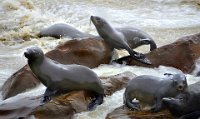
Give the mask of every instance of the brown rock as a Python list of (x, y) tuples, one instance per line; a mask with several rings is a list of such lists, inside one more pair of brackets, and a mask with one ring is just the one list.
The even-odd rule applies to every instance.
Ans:
[(108, 95), (112, 95), (115, 91), (120, 90), (125, 87), (126, 87), (127, 84), (129, 80), (135, 77), (136, 77), (136, 75), (130, 72), (125, 72), (123, 73), (122, 73), (115, 75), (111, 77), (100, 77), (100, 79), (101, 79), (104, 86), (105, 94)]
[(115, 109), (115, 110), (107, 115), (106, 119), (176, 119), (172, 116), (171, 116), (170, 112), (166, 110), (164, 110), (160, 112), (156, 113), (152, 113), (149, 111), (141, 111), (139, 112), (130, 110), (130, 109), (123, 105), (123, 106), (120, 107)]
[(110, 61), (112, 57), (112, 50), (109, 46), (105, 44), (103, 40), (91, 39), (86, 39), (82, 40), (71, 40), (62, 44), (58, 46), (53, 50), (47, 53), (46, 52), (46, 56), (59, 62), (63, 64), (78, 64), (90, 67), (91, 68), (93, 68), (98, 66), (101, 64), (108, 64)]
[[(63, 64), (78, 64), (87, 66), (91, 68), (97, 67), (98, 65), (103, 64), (107, 64), (110, 62), (112, 55), (112, 49), (105, 44), (103, 40), (92, 39), (88, 38), (89, 39), (77, 40), (73, 40), (65, 42), (65, 43), (58, 46), (53, 50), (46, 53), (46, 56), (50, 58)], [(30, 69), (27, 65), (21, 69), (11, 76), (4, 84), (1, 89), (3, 98), (4, 99), (11, 97), (28, 89), (30, 89), (34, 87), (39, 84), (39, 81), (35, 78)]]
[(69, 102), (65, 102), (57, 100), (58, 101), (52, 101), (47, 104), (46, 104), (43, 106), (38, 107), (34, 113), (33, 113), (36, 118), (37, 119), (71, 119), (74, 113), (74, 110)]
[(19, 70), (10, 77), (7, 80), (4, 84), (1, 89), (2, 93), (3, 100), (4, 99), (5, 99), (13, 96), (26, 90), (27, 89), (29, 89), (35, 87), (39, 84), (39, 80), (37, 80), (30, 69), (28, 65), (25, 66)]
[(129, 56), (121, 58), (115, 61), (115, 62), (120, 63), (126, 62), (127, 65), (133, 65), (149, 67), (157, 67), (160, 65), (169, 66), (174, 67), (181, 70), (186, 73), (190, 73), (194, 68), (195, 66), (195, 62), (200, 56), (200, 33), (197, 34), (188, 36), (180, 38), (175, 42), (171, 44), (163, 46), (152, 51), (147, 54), (146, 53), (147, 58), (151, 61), (152, 65), (148, 65), (140, 63), (141, 62), (136, 61)]
[[(72, 115), (72, 114), (81, 112), (86, 111), (87, 111), (87, 105), (88, 105), (90, 101), (90, 97), (92, 97), (92, 96), (89, 92), (85, 91), (76, 91), (63, 95), (59, 96), (55, 98), (50, 102), (41, 107), (38, 107), (35, 112), (31, 113), (35, 115), (37, 119), (56, 119), (58, 118), (61, 119), (65, 117), (62, 116), (68, 117), (70, 118)], [(137, 75), (134, 74), (129, 72), (124, 72), (124, 73), (109, 77), (105, 77), (101, 78), (103, 82), (105, 89), (106, 94), (110, 95), (119, 90), (125, 87), (129, 80)], [(49, 113), (51, 113), (50, 116), (53, 118), (48, 118), (49, 116)], [(69, 111), (69, 115), (67, 116), (67, 114)], [(64, 111), (59, 111), (59, 110), (63, 110)], [(69, 118), (65, 118), (66, 119), (68, 119)], [(65, 115), (66, 112), (66, 116)]]

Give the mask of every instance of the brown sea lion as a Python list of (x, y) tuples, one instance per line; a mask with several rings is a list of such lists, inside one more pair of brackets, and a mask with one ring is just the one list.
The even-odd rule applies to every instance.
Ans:
[(132, 109), (135, 109), (140, 110), (140, 108), (138, 106), (138, 102), (134, 101), (134, 102), (131, 101), (135, 98), (140, 102), (145, 104), (152, 105), (152, 110), (153, 112), (157, 112), (161, 110), (162, 106), (162, 98), (165, 97), (174, 97), (181, 92), (183, 92), (187, 87), (187, 83), (185, 75), (181, 73), (182, 74), (165, 74), (167, 75), (166, 77), (162, 79), (162, 78), (149, 75), (144, 75), (136, 77), (129, 81), (124, 94), (124, 104), (128, 107)]
[(150, 50), (156, 49), (157, 47), (155, 43), (151, 37), (146, 33), (138, 29), (130, 27), (118, 28), (114, 28), (104, 19), (100, 17), (96, 16), (91, 16), (91, 20), (95, 26), (99, 35), (112, 47), (118, 49), (126, 49), (129, 53), (134, 59), (143, 63), (150, 64), (151, 64), (149, 60), (146, 58), (144, 54), (138, 53), (131, 49), (143, 45), (151, 44), (149, 45), (151, 46)]
[(188, 90), (178, 95), (174, 98), (166, 97), (162, 99), (164, 105), (170, 110), (171, 114), (177, 117), (179, 117), (179, 119), (196, 119), (200, 117), (200, 87), (200, 82), (199, 82), (192, 84), (188, 86)]
[(98, 105), (102, 104), (103, 103), (104, 91), (103, 86), (97, 75), (89, 68), (85, 66), (73, 64), (68, 65), (64, 65), (57, 62), (46, 57), (41, 49), (37, 47), (32, 47), (27, 49), (28, 50), (24, 52), (25, 57), (28, 59), (28, 64), (30, 67), (32, 71), (36, 76), (47, 88), (44, 94), (44, 98), (43, 102), (49, 101), (50, 100), (52, 96), (60, 95), (61, 94), (70, 92), (76, 90), (85, 90), (90, 91), (95, 94), (95, 98), (93, 98), (91, 102), (88, 106), (88, 110), (92, 110), (93, 109)]
[(55, 24), (41, 30), (39, 34), (40, 37), (46, 37), (48, 36), (58, 38), (66, 37), (74, 39), (77, 38), (86, 38), (97, 37), (90, 34), (84, 33), (73, 27), (67, 24), (63, 23), (58, 23), (56, 24)]

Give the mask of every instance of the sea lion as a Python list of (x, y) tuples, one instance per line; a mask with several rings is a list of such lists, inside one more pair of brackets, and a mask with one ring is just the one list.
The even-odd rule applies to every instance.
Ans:
[(47, 88), (44, 94), (44, 99), (43, 101), (44, 103), (50, 100), (52, 96), (60, 95), (61, 94), (70, 92), (76, 90), (85, 90), (90, 91), (94, 93), (95, 97), (88, 106), (88, 110), (91, 110), (98, 105), (102, 104), (103, 103), (104, 89), (102, 84), (97, 75), (89, 68), (85, 66), (73, 64), (68, 65), (64, 65), (57, 62), (46, 57), (43, 52), (39, 47), (32, 47), (27, 49), (28, 50), (24, 52), (25, 57), (28, 59), (28, 64), (30, 68), (32, 71), (36, 76)]
[(79, 38), (94, 37), (93, 35), (84, 33), (69, 25), (62, 23), (59, 23), (55, 24), (40, 31), (39, 35), (40, 37), (44, 37), (48, 36), (58, 38), (58, 39), (64, 37), (73, 38), (71, 39)]
[(100, 17), (96, 16), (91, 16), (90, 20), (92, 21), (96, 28), (98, 33), (108, 44), (114, 48), (119, 49), (126, 49), (133, 58), (143, 63), (150, 64), (151, 64), (149, 60), (146, 58), (144, 54), (138, 53), (131, 49), (143, 45), (151, 44), (149, 45), (151, 46), (150, 50), (157, 48), (156, 44), (155, 43), (151, 37), (146, 33), (138, 29), (130, 27), (120, 28), (114, 28), (104, 19)]
[(135, 98), (140, 102), (145, 104), (152, 105), (153, 105), (151, 109), (153, 112), (157, 112), (161, 110), (162, 106), (162, 98), (165, 97), (174, 97), (181, 92), (183, 92), (187, 87), (187, 83), (185, 75), (181, 73), (179, 74), (171, 74), (167, 73), (164, 78), (156, 77), (157, 76), (145, 75), (139, 76), (129, 81), (124, 94), (124, 104), (128, 107), (132, 109), (140, 110), (140, 108), (138, 106), (138, 102), (134, 101), (134, 102), (131, 101)]
[(199, 85), (200, 87), (200, 82), (198, 82), (193, 84), (192, 84), (188, 86), (188, 90), (178, 95), (174, 98), (169, 98), (167, 97), (162, 99), (163, 103), (170, 111), (172, 115), (179, 117), (179, 119), (198, 119), (196, 118), (200, 117), (200, 92)]

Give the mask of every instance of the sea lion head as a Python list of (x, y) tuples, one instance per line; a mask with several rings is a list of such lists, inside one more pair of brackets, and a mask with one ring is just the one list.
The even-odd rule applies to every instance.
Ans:
[(38, 47), (34, 46), (36, 47), (33, 47), (27, 48), (25, 52), (24, 51), (24, 56), (29, 60), (43, 59), (44, 58), (44, 54), (42, 50)]
[(99, 28), (103, 28), (107, 26), (109, 26), (108, 22), (104, 19), (98, 16), (91, 16), (90, 19), (92, 21), (96, 28), (98, 27)]
[(173, 82), (172, 84), (174, 88), (175, 87), (177, 91), (181, 92), (185, 91), (185, 88), (186, 90), (188, 86), (186, 78), (184, 74), (182, 73), (174, 74), (168, 73), (163, 74), (170, 78)]

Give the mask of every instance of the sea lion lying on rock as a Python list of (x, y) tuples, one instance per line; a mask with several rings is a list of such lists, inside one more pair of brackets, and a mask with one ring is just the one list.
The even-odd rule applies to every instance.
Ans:
[(118, 28), (114, 28), (104, 19), (100, 17), (96, 16), (91, 16), (91, 20), (95, 26), (99, 35), (104, 39), (106, 43), (107, 43), (112, 47), (118, 49), (126, 49), (133, 58), (138, 61), (147, 64), (151, 64), (151, 63), (146, 57), (144, 54), (138, 53), (133, 50), (132, 49), (142, 45), (145, 45), (150, 44), (150, 50), (156, 49), (157, 47), (155, 43), (151, 37), (146, 33), (138, 29), (131, 27)]
[(200, 82), (198, 82), (193, 84), (192, 84), (188, 86), (188, 90), (180, 94), (174, 98), (163, 98), (163, 103), (170, 111), (172, 115), (179, 117), (179, 119), (198, 119), (196, 118), (200, 117), (200, 86)]
[(73, 27), (67, 24), (63, 23), (58, 23), (56, 24), (55, 24), (49, 27), (42, 29), (39, 34), (40, 37), (46, 37), (48, 36), (58, 38), (66, 37), (74, 39), (77, 38), (88, 38), (95, 37), (97, 36), (92, 36), (94, 35), (84, 33)]
[(25, 57), (28, 59), (28, 64), (30, 67), (32, 71), (36, 76), (47, 88), (44, 94), (44, 99), (43, 101), (44, 103), (50, 100), (52, 96), (58, 95), (70, 92), (76, 90), (87, 90), (92, 92), (96, 96), (92, 100), (90, 104), (88, 105), (88, 109), (90, 110), (96, 108), (94, 107), (103, 103), (104, 91), (103, 86), (97, 75), (92, 70), (87, 67), (80, 65), (72, 64), (68, 65), (64, 65), (57, 62), (46, 57), (41, 49), (37, 47), (32, 47), (27, 49), (28, 50), (24, 52)]
[[(132, 109), (140, 110), (140, 108), (138, 105), (139, 102), (147, 104), (152, 106), (151, 110), (154, 112), (157, 112), (161, 110), (162, 106), (162, 98), (165, 97), (174, 97), (181, 92), (183, 92), (187, 87), (187, 81), (185, 75), (182, 73), (178, 74), (164, 74), (166, 75), (165, 78), (162, 78), (148, 75), (144, 75), (136, 77), (129, 81), (124, 94), (124, 104), (128, 107)], [(140, 102), (134, 101), (133, 103), (133, 99), (135, 98)]]

